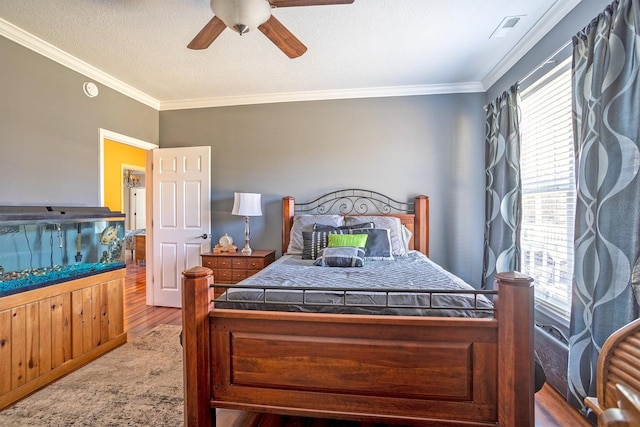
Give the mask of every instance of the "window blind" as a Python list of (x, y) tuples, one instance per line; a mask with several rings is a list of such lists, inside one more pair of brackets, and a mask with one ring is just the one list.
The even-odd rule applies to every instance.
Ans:
[(573, 266), (573, 254), (575, 199), (574, 163), (571, 100), (571, 70), (569, 61), (564, 62), (521, 93), (521, 137), (522, 220), (521, 241), (521, 271), (534, 278), (536, 303), (543, 305), (564, 318), (569, 319)]

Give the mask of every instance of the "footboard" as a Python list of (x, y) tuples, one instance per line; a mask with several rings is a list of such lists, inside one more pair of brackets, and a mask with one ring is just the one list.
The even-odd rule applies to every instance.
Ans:
[(209, 296), (210, 270), (198, 267), (186, 272), (183, 290), (183, 313), (185, 368), (185, 426), (201, 426), (215, 424), (214, 408), (220, 408), (378, 422), (392, 422), (415, 425), (529, 426), (534, 425), (532, 337), (533, 292), (528, 278), (513, 274), (499, 276), (500, 287), (496, 318), (478, 319), (432, 317), (344, 315), (212, 309)]
[(211, 320), (211, 351), (214, 361), (211, 378), (213, 406), (262, 412), (279, 412), (316, 417), (333, 416), (344, 419), (379, 421), (401, 420), (405, 423), (418, 420), (422, 426), (427, 421), (464, 417), (469, 421), (495, 423), (497, 394), (497, 322), (493, 320), (458, 321), (451, 319), (441, 320), (386, 316), (314, 315), (288, 313), (214, 310)]

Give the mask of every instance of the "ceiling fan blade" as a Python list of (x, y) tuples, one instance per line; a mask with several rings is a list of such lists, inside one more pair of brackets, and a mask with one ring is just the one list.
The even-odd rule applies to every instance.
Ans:
[(274, 7), (287, 7), (304, 6), (327, 5), (352, 4), (355, 0), (269, 0), (270, 4)]
[(226, 26), (222, 20), (215, 16), (201, 29), (201, 30), (195, 37), (187, 46), (190, 49), (199, 50), (208, 48), (211, 44), (221, 33), (226, 27)]
[(278, 47), (283, 52), (290, 58), (296, 58), (305, 53), (307, 49), (305, 45), (298, 39), (272, 15), (267, 21), (257, 28)]

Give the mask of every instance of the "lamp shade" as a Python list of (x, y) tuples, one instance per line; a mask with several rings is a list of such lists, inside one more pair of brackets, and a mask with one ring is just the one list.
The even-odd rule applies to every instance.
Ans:
[(247, 216), (262, 216), (261, 203), (261, 194), (255, 193), (242, 193), (234, 192), (234, 203), (232, 211), (232, 215)]

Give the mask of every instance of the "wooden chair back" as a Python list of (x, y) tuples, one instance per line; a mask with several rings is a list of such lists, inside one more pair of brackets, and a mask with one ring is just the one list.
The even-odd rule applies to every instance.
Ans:
[(599, 418), (599, 426), (606, 427), (635, 427), (640, 426), (640, 394), (635, 390), (622, 384), (616, 384), (616, 394), (618, 398), (618, 407), (606, 409)]
[(621, 384), (623, 389), (628, 389), (638, 395), (640, 388), (640, 319), (636, 319), (615, 332), (605, 341), (598, 359), (596, 377), (596, 397), (585, 397), (585, 403), (599, 418), (606, 409), (618, 407), (618, 397), (617, 386)]

